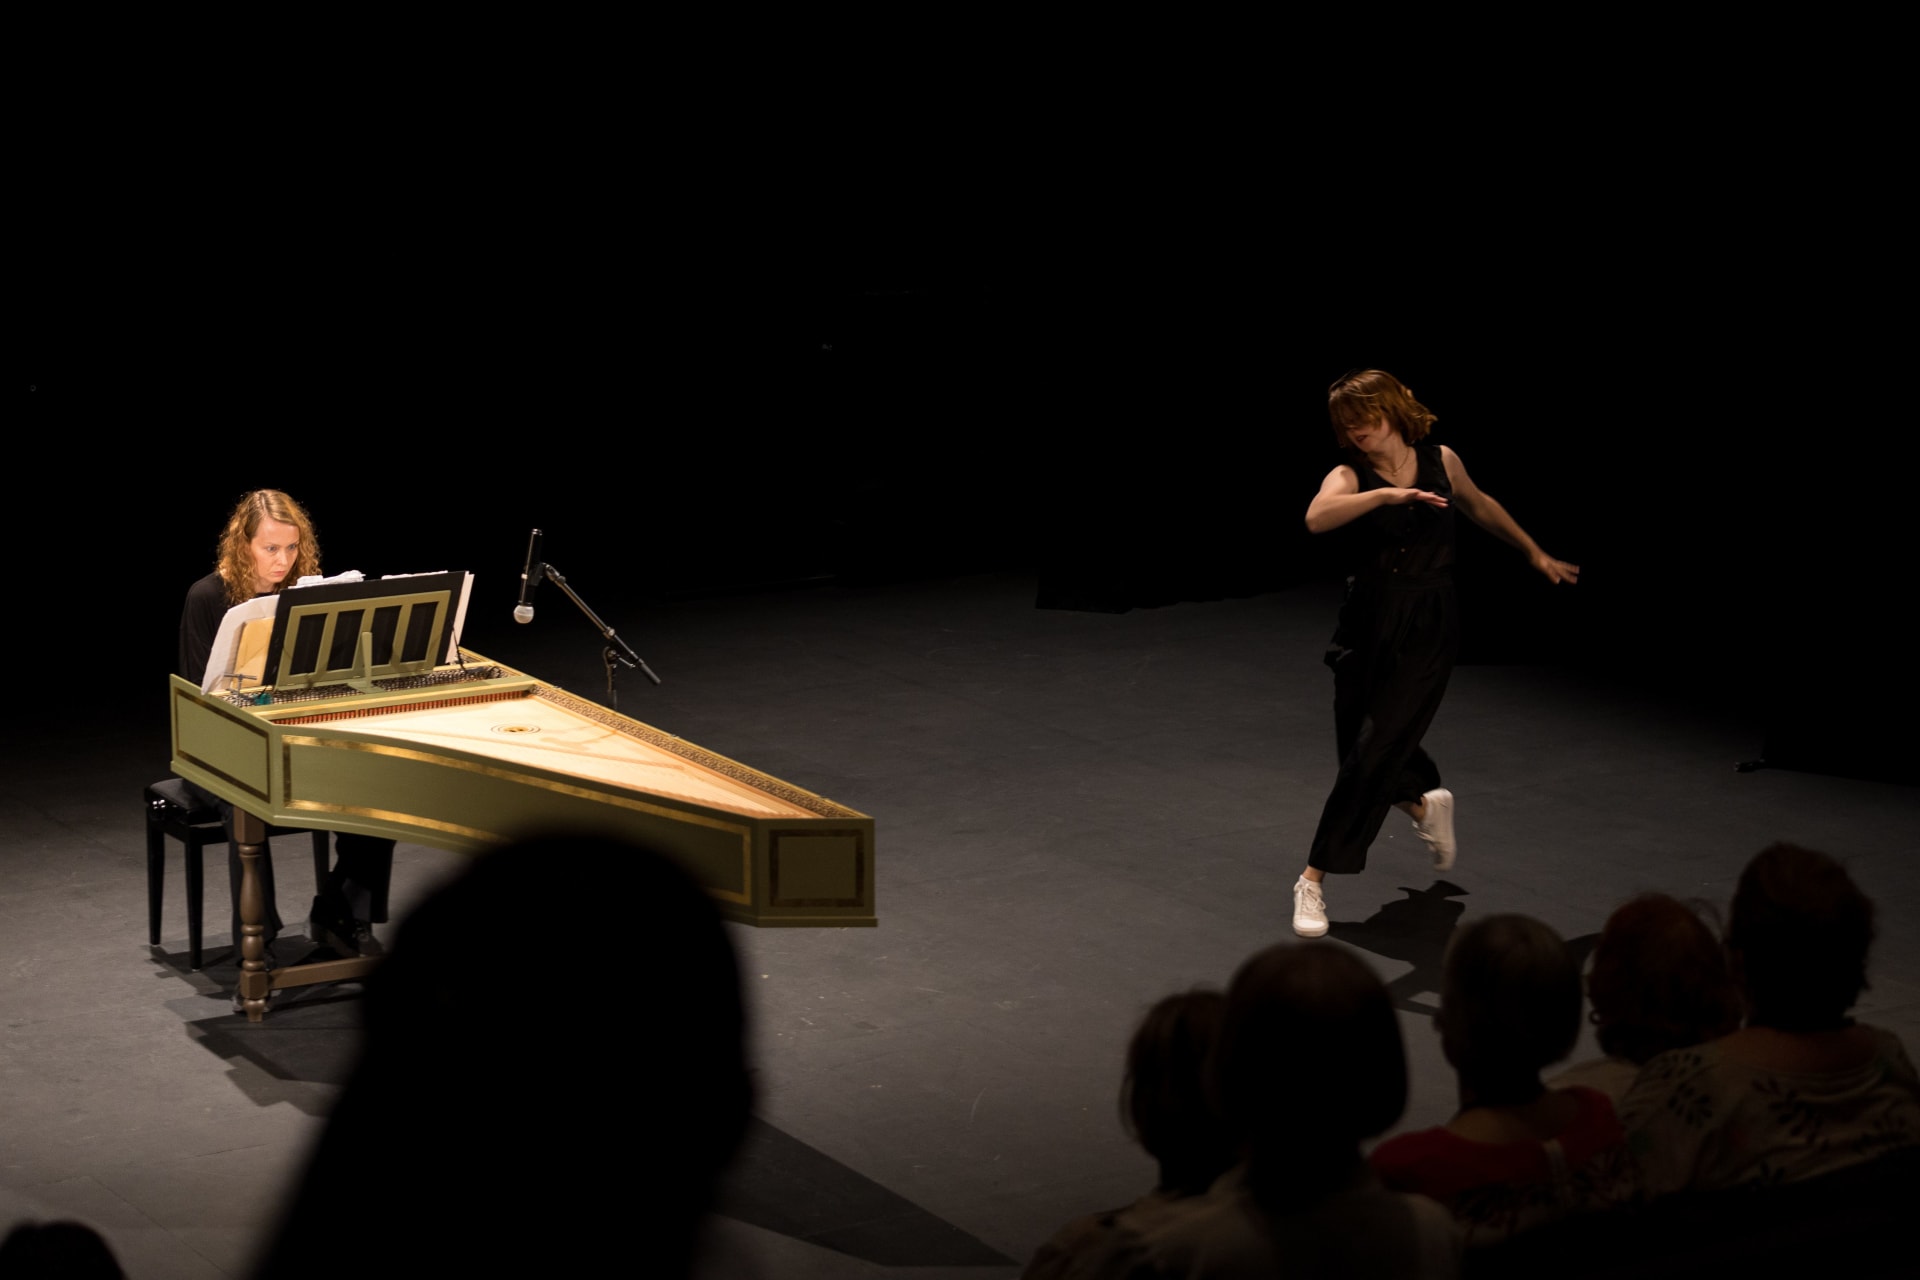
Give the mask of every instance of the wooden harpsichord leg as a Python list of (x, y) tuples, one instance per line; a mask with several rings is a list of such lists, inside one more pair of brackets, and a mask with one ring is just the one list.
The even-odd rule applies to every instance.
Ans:
[(250, 1023), (261, 1021), (267, 1008), (270, 979), (266, 962), (266, 910), (259, 866), (262, 847), (267, 837), (267, 826), (263, 820), (236, 807), (233, 813), (233, 835), (241, 867), (240, 914), (241, 919), (239, 996)]

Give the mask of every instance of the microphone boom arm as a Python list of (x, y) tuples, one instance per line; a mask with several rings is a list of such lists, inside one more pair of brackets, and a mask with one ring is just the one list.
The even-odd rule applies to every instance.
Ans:
[(551, 565), (543, 562), (530, 575), (536, 582), (542, 576), (562, 590), (601, 634), (607, 645), (606, 651), (610, 689), (612, 682), (612, 671), (614, 662), (640, 671), (656, 686), (663, 683), (642, 658), (610, 627), (605, 624), (573, 589), (563, 575)]

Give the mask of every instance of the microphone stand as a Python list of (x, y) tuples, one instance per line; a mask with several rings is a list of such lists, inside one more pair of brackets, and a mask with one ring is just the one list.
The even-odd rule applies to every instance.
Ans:
[(610, 705), (617, 711), (616, 669), (620, 666), (638, 669), (657, 687), (662, 681), (636, 652), (594, 613), (586, 603), (571, 587), (564, 576), (552, 566), (543, 562), (529, 576), (529, 583), (536, 586), (541, 577), (551, 581), (567, 595), (600, 633), (606, 644), (603, 654)]

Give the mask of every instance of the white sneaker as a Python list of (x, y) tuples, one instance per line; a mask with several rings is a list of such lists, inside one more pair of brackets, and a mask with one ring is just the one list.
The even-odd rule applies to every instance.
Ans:
[(1424, 821), (1414, 821), (1414, 827), (1417, 835), (1430, 846), (1434, 870), (1445, 872), (1454, 866), (1457, 854), (1454, 824), (1454, 800), (1450, 790), (1442, 788), (1426, 792), (1422, 798), (1427, 817)]
[(1301, 876), (1294, 887), (1294, 906), (1293, 929), (1301, 937), (1320, 937), (1328, 932), (1329, 924), (1322, 892), (1320, 885)]

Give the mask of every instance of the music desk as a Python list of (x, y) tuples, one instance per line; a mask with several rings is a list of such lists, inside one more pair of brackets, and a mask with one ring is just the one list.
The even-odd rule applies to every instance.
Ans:
[[(492, 678), (442, 683), (396, 680), (373, 692), (316, 690), (296, 701), (246, 705), (174, 675), (169, 688), (174, 773), (235, 805), (235, 839), (242, 867), (240, 995), (250, 1022), (262, 1019), (270, 990), (362, 977), (378, 962), (363, 957), (266, 970), (265, 903), (257, 864), (268, 824), (355, 832), (457, 850), (486, 850), (533, 834), (592, 834), (634, 842), (673, 857), (712, 895), (724, 917), (759, 926), (875, 925), (874, 826), (872, 818), (464, 650), (467, 667), (494, 670)], [(459, 672), (443, 667), (434, 677), (453, 679)]]

